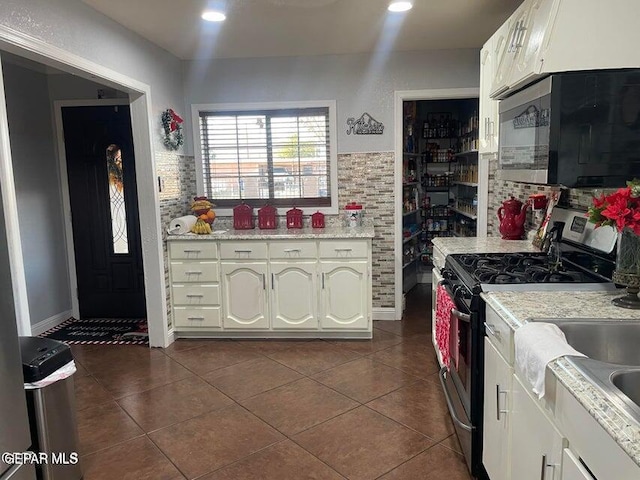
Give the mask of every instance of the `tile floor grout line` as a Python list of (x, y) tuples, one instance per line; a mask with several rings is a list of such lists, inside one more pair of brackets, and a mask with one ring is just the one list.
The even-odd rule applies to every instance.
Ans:
[(150, 435), (146, 434), (146, 436), (156, 449), (161, 453), (163, 457), (167, 459), (167, 461), (171, 463), (176, 469), (185, 479), (189, 479), (190, 477), (182, 470), (178, 467), (178, 466), (160, 447), (151, 437)]
[(423, 454), (437, 445), (439, 444), (435, 443), (425, 449), (416, 454), (412, 456), (408, 459), (397, 465), (391, 469), (385, 472), (373, 479), (371, 480), (378, 480), (388, 474), (394, 471), (399, 468), (403, 465), (409, 462), (418, 456)]
[(376, 413), (381, 415), (386, 418), (408, 429), (425, 437), (434, 443), (435, 445), (449, 437), (450, 435), (441, 440), (436, 441), (434, 438), (421, 432), (410, 426), (405, 424), (404, 423), (385, 414), (371, 407), (367, 404), (361, 405)]
[(115, 443), (98, 449), (90, 452), (82, 452), (81, 457), (85, 458), (86, 457), (96, 454), (115, 447), (119, 446), (123, 444), (142, 437), (146, 436), (146, 434), (143, 430), (142, 433), (130, 438)]

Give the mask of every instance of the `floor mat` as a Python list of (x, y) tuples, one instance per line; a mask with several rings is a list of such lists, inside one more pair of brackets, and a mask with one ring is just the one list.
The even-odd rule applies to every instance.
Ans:
[(135, 344), (139, 345), (148, 344), (147, 319), (116, 319), (104, 318), (79, 320), (74, 318), (70, 318), (61, 324), (41, 334), (40, 336), (62, 341), (69, 344)]

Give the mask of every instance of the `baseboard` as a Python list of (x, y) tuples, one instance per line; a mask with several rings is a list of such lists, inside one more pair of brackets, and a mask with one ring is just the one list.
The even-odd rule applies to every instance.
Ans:
[(390, 307), (381, 307), (377, 308), (372, 308), (372, 316), (373, 320), (401, 320), (395, 317), (395, 309)]
[(73, 316), (72, 314), (72, 310), (68, 310), (55, 315), (54, 315), (31, 326), (31, 335), (36, 336), (41, 334), (57, 326)]

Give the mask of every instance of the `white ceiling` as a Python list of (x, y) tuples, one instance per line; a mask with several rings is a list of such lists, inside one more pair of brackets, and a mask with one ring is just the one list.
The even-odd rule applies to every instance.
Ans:
[[(414, 8), (407, 13), (393, 14), (387, 11), (388, 0), (82, 0), (87, 4), (182, 59), (287, 56), (363, 53), (384, 50), (402, 51), (457, 48), (479, 48), (506, 18), (515, 10), (522, 0), (413, 0)], [(203, 22), (199, 16), (206, 6), (221, 8), (227, 13), (227, 20), (220, 24)]]

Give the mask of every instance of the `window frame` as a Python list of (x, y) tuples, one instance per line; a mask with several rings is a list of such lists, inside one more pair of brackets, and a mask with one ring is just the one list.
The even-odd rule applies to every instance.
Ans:
[[(303, 206), (295, 205), (295, 200), (291, 198), (291, 207), (287, 208), (281, 207), (277, 209), (279, 215), (284, 215), (289, 208), (296, 206), (301, 209), (306, 216), (319, 211), (325, 214), (338, 214), (339, 208), (338, 203), (337, 120), (335, 100), (321, 100), (317, 101), (300, 101), (245, 103), (191, 104), (191, 110), (192, 130), (196, 172), (196, 187), (198, 195), (205, 195), (202, 146), (200, 130), (200, 112), (248, 112), (262, 110), (291, 110), (309, 108), (328, 108), (329, 154), (329, 169), (330, 190), (329, 194), (330, 205), (307, 205)], [(216, 213), (221, 216), (233, 216), (233, 209), (228, 207), (215, 208)], [(258, 206), (249, 204), (257, 210)]]

